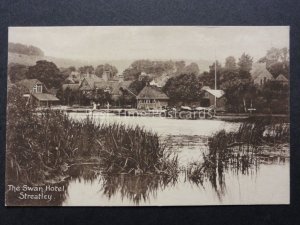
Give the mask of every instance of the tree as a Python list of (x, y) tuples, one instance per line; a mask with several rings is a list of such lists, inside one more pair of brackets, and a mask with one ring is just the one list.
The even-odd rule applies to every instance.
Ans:
[(250, 79), (251, 77), (250, 70), (251, 72), (253, 62), (253, 58), (250, 55), (243, 53), (241, 57), (240, 56), (238, 64), (239, 68), (239, 76), (243, 79)]
[(194, 74), (183, 74), (169, 79), (163, 88), (163, 91), (169, 96), (171, 101), (175, 103), (179, 101), (183, 101), (185, 103), (195, 101), (199, 101), (201, 93), (201, 89), (202, 85), (198, 77)]
[(102, 89), (94, 89), (94, 90), (84, 93), (83, 96), (91, 102), (91, 101), (97, 103), (101, 104), (102, 105), (108, 103), (108, 102), (111, 103), (111, 94), (107, 92)]
[[(124, 79), (127, 80), (137, 80), (142, 72), (144, 72), (147, 74), (151, 74), (152, 77), (155, 78), (166, 75), (178, 75), (183, 72), (185, 65), (184, 61), (180, 61), (176, 62), (170, 60), (168, 61), (161, 61), (139, 60), (135, 60), (130, 66), (130, 67), (124, 70)], [(193, 63), (189, 68), (186, 68), (190, 71), (196, 71), (197, 73), (197, 69)]]
[(183, 73), (188, 74), (192, 74), (199, 75), (200, 69), (199, 71), (199, 67), (197, 63), (192, 63), (188, 65), (183, 69)]
[(9, 64), (8, 67), (8, 76), (11, 82), (14, 83), (27, 78), (26, 75), (28, 68), (27, 66), (19, 64)]
[(215, 83), (215, 79), (214, 75), (213, 75), (210, 73), (206, 71), (205, 71), (199, 76), (199, 80), (203, 85), (204, 86), (209, 86), (210, 88), (214, 88)]
[(264, 112), (273, 113), (288, 113), (289, 101), (289, 89), (288, 85), (285, 85), (279, 82), (274, 81), (272, 82), (266, 82), (263, 87), (259, 92), (259, 96), (262, 100), (263, 102), (264, 103), (259, 105), (259, 110)]
[(109, 64), (106, 64), (102, 65), (98, 65), (95, 70), (95, 74), (99, 77), (102, 78), (102, 77), (104, 70), (109, 71), (111, 76), (110, 79), (116, 76), (118, 72), (117, 68), (116, 67)]
[(78, 70), (80, 74), (89, 74), (87, 73), (92, 74), (95, 72), (93, 71), (95, 71), (93, 66), (89, 65), (90, 66), (84, 66), (79, 68)]
[(261, 63), (266, 63), (266, 67), (269, 71), (275, 78), (279, 75), (282, 74), (288, 78), (289, 76), (289, 50), (286, 48), (278, 49), (280, 48), (272, 48), (267, 51), (266, 56), (262, 57), (259, 61)]
[(62, 84), (66, 77), (64, 77), (60, 71), (54, 63), (45, 60), (41, 60), (36, 62), (36, 65), (32, 66), (29, 67), (27, 72), (26, 73), (26, 77), (29, 79), (37, 79), (45, 84), (46, 87), (50, 89), (51, 88), (59, 88)]
[(230, 56), (226, 58), (225, 61), (225, 65), (224, 69), (228, 71), (235, 71), (237, 68), (236, 61), (234, 57), (232, 56)]
[(224, 90), (225, 94), (226, 102), (226, 110), (230, 112), (240, 113), (241, 112), (247, 112), (247, 108), (249, 108), (253, 102), (255, 98), (256, 100), (257, 90), (253, 83), (248, 81), (247, 79), (242, 79), (236, 74), (230, 74), (233, 76), (221, 83), (221, 89)]

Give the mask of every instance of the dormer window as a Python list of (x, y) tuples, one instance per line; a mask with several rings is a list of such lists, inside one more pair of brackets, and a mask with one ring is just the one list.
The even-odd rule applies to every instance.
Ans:
[(36, 84), (33, 88), (33, 92), (36, 93), (42, 93), (42, 84)]

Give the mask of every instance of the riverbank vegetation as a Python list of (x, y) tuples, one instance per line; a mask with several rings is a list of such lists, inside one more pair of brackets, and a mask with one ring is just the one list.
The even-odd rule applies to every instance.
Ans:
[(123, 125), (115, 124), (104, 124), (98, 125), (90, 118), (80, 121), (73, 121), (67, 115), (57, 111), (47, 110), (38, 113), (26, 103), (22, 97), (22, 91), (17, 87), (13, 85), (9, 87), (8, 94), (7, 123), (7, 155), (6, 168), (8, 183), (17, 182), (40, 184), (49, 180), (56, 179), (60, 176), (63, 177), (70, 166), (75, 163), (86, 161), (98, 162), (103, 172), (108, 174), (115, 173), (138, 174), (160, 174), (168, 176), (176, 175), (177, 171), (177, 157), (173, 158), (166, 152), (164, 146), (159, 142), (159, 138), (156, 133), (149, 132), (139, 127), (127, 127)]
[(209, 179), (216, 190), (222, 186), (224, 182), (224, 172), (229, 169), (245, 174), (249, 172), (250, 169), (256, 168), (261, 163), (266, 162), (270, 159), (272, 160), (274, 157), (287, 158), (289, 157), (289, 123), (283, 119), (269, 117), (267, 118), (254, 118), (248, 122), (242, 123), (237, 131), (231, 132), (220, 131), (214, 135), (209, 140), (209, 146), (208, 153), (203, 155), (203, 161), (191, 164), (187, 169), (187, 176), (193, 182), (202, 184), (205, 179)]

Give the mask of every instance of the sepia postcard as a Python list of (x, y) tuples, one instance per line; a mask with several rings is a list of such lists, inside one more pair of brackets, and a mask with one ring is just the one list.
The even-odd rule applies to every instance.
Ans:
[(9, 27), (8, 44), (7, 96), (5, 206), (171, 206), (289, 204), (290, 200), (290, 87), (289, 26), (80, 26), (62, 27)]

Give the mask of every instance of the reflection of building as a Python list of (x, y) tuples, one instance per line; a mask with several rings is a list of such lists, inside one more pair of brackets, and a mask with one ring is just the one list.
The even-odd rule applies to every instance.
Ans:
[(225, 94), (223, 90), (215, 90), (206, 88), (206, 89), (203, 90), (203, 95), (201, 101), (201, 106), (204, 107), (216, 106), (216, 109), (219, 111), (224, 111), (225, 109), (225, 104), (226, 102), (224, 94)]
[(59, 102), (59, 99), (55, 96), (49, 93), (49, 92), (43, 83), (36, 79), (24, 79), (17, 83), (20, 85), (24, 87), (25, 87), (26, 91), (23, 95), (27, 100), (27, 101), (36, 106), (46, 106), (48, 107), (55, 104)]
[(256, 63), (252, 65), (251, 76), (254, 83), (254, 84), (261, 85), (265, 84), (267, 81), (271, 81), (275, 79), (274, 78), (272, 74), (267, 70), (266, 65), (265, 63)]
[(166, 94), (161, 91), (161, 88), (155, 86), (151, 86), (147, 85), (141, 91), (136, 98), (137, 100), (137, 108), (140, 109), (160, 109), (164, 108), (168, 106), (168, 102), (169, 98)]

